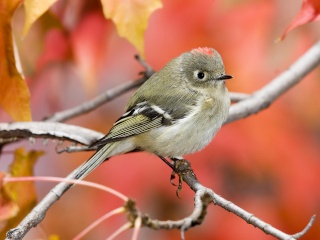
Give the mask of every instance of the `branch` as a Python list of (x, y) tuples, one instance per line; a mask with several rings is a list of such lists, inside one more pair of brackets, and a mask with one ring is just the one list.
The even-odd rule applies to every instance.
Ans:
[(227, 200), (216, 194), (215, 192), (208, 188), (203, 186), (197, 179), (188, 161), (184, 159), (179, 159), (174, 162), (174, 167), (177, 173), (188, 186), (195, 192), (194, 203), (194, 209), (191, 215), (180, 220), (173, 221), (169, 220), (167, 221), (160, 221), (155, 219), (151, 219), (148, 215), (142, 213), (136, 208), (135, 203), (131, 200), (128, 201), (125, 207), (127, 210), (127, 217), (133, 226), (136, 219), (141, 216), (142, 218), (142, 225), (154, 229), (180, 229), (181, 233), (181, 239), (184, 239), (184, 232), (188, 229), (197, 225), (200, 225), (204, 219), (207, 212), (207, 208), (211, 202), (221, 207), (230, 212), (235, 214), (250, 224), (260, 229), (267, 234), (269, 234), (279, 239), (286, 240), (295, 240), (303, 236), (312, 226), (315, 219), (315, 215), (311, 217), (309, 222), (301, 232), (291, 235), (285, 233), (277, 229), (256, 217), (251, 213), (244, 210)]
[[(227, 122), (231, 122), (243, 118), (260, 111), (268, 106), (282, 94), (300, 81), (303, 77), (320, 63), (320, 40), (286, 71), (273, 80), (272, 82), (253, 94), (242, 101), (231, 106), (230, 110), (230, 114)], [(42, 123), (42, 127), (40, 130), (31, 123), (15, 123), (22, 124), (18, 130), (22, 130), (23, 134), (13, 128), (14, 124), (0, 124), (0, 140), (4, 141), (14, 137), (20, 139), (31, 136), (36, 137), (41, 137), (49, 135), (49, 137), (55, 137), (59, 139), (64, 135), (68, 140), (87, 144), (91, 143), (92, 138), (97, 139), (99, 134), (95, 133), (79, 141), (79, 132), (70, 135), (69, 128), (73, 128), (74, 126), (64, 124)], [(70, 185), (64, 183), (60, 183), (50, 191), (50, 193), (38, 204), (16, 228), (9, 231), (7, 235), (7, 239), (20, 239), (33, 227), (37, 225), (44, 217), (49, 207), (63, 195), (63, 193), (69, 189)], [(274, 228), (216, 194), (211, 190), (204, 187), (199, 182), (189, 183), (185, 177), (182, 179), (196, 192), (200, 190), (204, 190), (209, 191), (209, 194), (216, 204), (236, 214), (244, 219), (249, 223), (260, 228), (267, 233), (283, 239), (288, 236), (294, 240), (300, 233), (293, 235), (288, 235)], [(72, 178), (76, 168), (67, 178)], [(311, 226), (313, 220), (311, 220), (309, 225)], [(4, 135), (1, 131), (5, 131)], [(88, 130), (91, 134), (93, 132)], [(63, 126), (69, 126), (66, 128)], [(27, 134), (33, 132), (29, 135)]]
[(45, 117), (45, 121), (52, 122), (63, 122), (67, 120), (89, 112), (99, 107), (105, 103), (112, 100), (117, 97), (121, 95), (134, 88), (138, 87), (148, 79), (145, 76), (135, 81), (129, 82), (127, 82), (116, 87), (101, 94), (89, 101), (83, 103), (77, 106), (60, 112), (56, 112), (56, 113), (46, 118)]
[[(233, 102), (238, 102), (230, 107), (228, 119), (226, 123), (232, 122), (258, 112), (266, 108), (285, 92), (302, 80), (305, 75), (313, 70), (320, 62), (320, 40), (299, 59), (284, 72), (274, 79), (268, 84), (259, 90), (250, 95), (241, 93), (230, 93)], [(35, 123), (13, 123), (9, 124), (5, 123), (0, 123), (0, 144), (5, 142), (18, 140), (31, 137), (46, 137), (60, 139), (65, 139), (87, 145), (101, 137), (101, 134), (99, 134), (90, 130), (84, 130), (91, 132), (87, 136), (80, 128), (70, 125), (57, 124), (43, 122)], [(55, 119), (51, 118), (46, 120), (59, 121), (65, 120), (71, 116), (58, 113), (60, 117)], [(60, 133), (56, 135), (53, 134), (59, 129)], [(74, 134), (70, 135), (69, 132), (74, 129)], [(119, 85), (119, 89), (124, 89), (123, 85)], [(83, 105), (90, 105), (88, 102)], [(132, 86), (131, 83), (126, 86)], [(114, 89), (110, 91), (116, 92)], [(77, 108), (81, 108), (79, 105)]]
[[(320, 62), (320, 40), (306, 53), (287, 70), (276, 78), (270, 83), (258, 91), (254, 93), (249, 97), (247, 94), (239, 93), (230, 93), (231, 102), (243, 101), (240, 105), (230, 107), (230, 114), (227, 123), (243, 118), (262, 110), (266, 108), (286, 91), (302, 80), (304, 76), (317, 66)], [(74, 117), (93, 110), (107, 102), (128, 91), (139, 86), (147, 80), (155, 72), (152, 68), (138, 56), (135, 57), (146, 70), (143, 77), (133, 82), (125, 83), (105, 92), (91, 100), (84, 103), (73, 108), (58, 112), (46, 119), (46, 121), (52, 121), (61, 122)]]
[[(242, 209), (231, 202), (218, 195), (210, 189), (203, 186), (197, 179), (193, 171), (192, 170), (189, 162), (183, 159), (174, 161), (176, 171), (178, 175), (182, 177), (183, 181), (195, 192), (198, 199), (205, 196), (209, 196), (214, 204), (219, 206), (230, 212), (235, 214), (244, 220), (248, 223), (260, 229), (267, 234), (269, 234), (279, 239), (288, 240), (296, 240), (308, 231), (311, 227), (315, 219), (315, 215), (311, 218), (307, 226), (301, 232), (291, 235), (285, 233), (275, 228), (269, 224), (263, 221), (256, 217), (252, 214)], [(194, 200), (195, 206), (194, 210), (201, 208), (207, 204)], [(194, 225), (183, 223), (177, 228), (183, 229), (187, 229)], [(166, 225), (163, 221), (162, 225), (172, 226), (174, 224), (171, 222)], [(189, 222), (192, 220), (196, 222), (198, 219), (191, 219)]]
[(100, 138), (104, 136), (104, 135), (98, 132), (85, 128), (77, 126), (60, 123), (40, 122), (16, 122), (12, 123), (0, 123), (0, 145), (10, 142), (18, 141), (23, 139), (34, 138), (47, 138), (59, 140), (65, 140), (86, 145), (88, 145)]
[(62, 122), (72, 118), (91, 111), (99, 107), (105, 103), (112, 100), (117, 97), (123, 94), (132, 89), (140, 86), (149, 78), (154, 74), (154, 70), (144, 61), (139, 57), (141, 56), (136, 55), (137, 61), (145, 68), (145, 72), (142, 72), (143, 76), (139, 79), (132, 82), (127, 82), (123, 84), (119, 85), (112, 89), (105, 92), (89, 101), (83, 103), (75, 107), (59, 112), (57, 112), (51, 116), (46, 118), (45, 121), (56, 122)]
[[(143, 72), (143, 76), (137, 80), (119, 85), (109, 90), (108, 90), (92, 99), (72, 108), (57, 112), (49, 117), (45, 118), (45, 121), (50, 122), (63, 122), (67, 120), (92, 111), (106, 103), (127, 92), (142, 85), (145, 81), (151, 77), (155, 72), (152, 68), (137, 55), (136, 57), (140, 64), (145, 68), (145, 72)], [(245, 99), (250, 95), (242, 93), (230, 93), (230, 97), (232, 102), (237, 102)]]
[(22, 221), (16, 228), (10, 230), (7, 234), (7, 240), (19, 240), (23, 238), (32, 227), (36, 227), (45, 217), (46, 213), (53, 204), (60, 199), (63, 194), (73, 185), (69, 182), (67, 180), (74, 180), (76, 174), (81, 167), (81, 165), (67, 176), (65, 181), (61, 182), (51, 189), (49, 193), (34, 207)]
[(255, 92), (248, 98), (238, 103), (231, 106), (229, 112), (229, 116), (227, 120), (227, 123), (235, 121), (246, 117), (250, 115), (258, 112), (266, 108), (284, 93), (298, 83), (310, 72), (318, 65), (320, 64), (320, 41), (319, 41), (311, 48), (301, 57), (285, 71), (268, 84), (259, 90)]
[[(171, 229), (176, 228), (181, 230), (182, 239), (184, 239), (184, 232), (191, 227), (201, 224), (206, 214), (206, 209), (211, 202), (235, 214), (250, 224), (279, 239), (288, 240), (296, 240), (308, 231), (311, 227), (315, 219), (315, 216), (313, 216), (304, 230), (293, 235), (289, 235), (277, 229), (261, 220), (250, 213), (244, 210), (227, 200), (216, 194), (210, 189), (203, 186), (197, 179), (188, 161), (183, 159), (175, 161), (175, 168), (177, 172), (195, 193), (194, 204), (194, 210), (190, 216), (177, 221), (165, 221), (153, 220), (148, 216), (139, 212), (132, 201), (128, 201), (126, 207), (128, 210), (128, 218), (132, 224), (138, 216), (142, 216), (142, 225), (157, 229)], [(17, 240), (22, 239), (31, 228), (37, 226), (44, 218), (50, 207), (70, 188), (71, 184), (67, 181), (60, 183), (53, 188), (23, 220), (18, 227), (10, 230), (7, 234), (7, 240)], [(77, 169), (66, 177), (66, 179), (73, 179)]]

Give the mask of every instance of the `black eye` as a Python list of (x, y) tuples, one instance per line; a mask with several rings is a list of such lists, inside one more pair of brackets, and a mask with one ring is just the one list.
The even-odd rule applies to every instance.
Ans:
[(206, 75), (202, 72), (198, 72), (197, 75), (197, 76), (199, 79), (203, 79), (205, 76)]

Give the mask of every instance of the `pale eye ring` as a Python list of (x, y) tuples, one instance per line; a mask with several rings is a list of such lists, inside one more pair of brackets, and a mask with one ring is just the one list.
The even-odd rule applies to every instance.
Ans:
[(195, 71), (194, 72), (194, 77), (197, 79), (202, 81), (206, 79), (207, 77), (207, 73), (205, 71), (197, 70)]

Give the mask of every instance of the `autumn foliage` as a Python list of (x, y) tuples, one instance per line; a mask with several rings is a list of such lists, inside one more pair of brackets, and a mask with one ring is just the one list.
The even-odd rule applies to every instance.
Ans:
[[(218, 50), (223, 57), (227, 73), (234, 76), (234, 80), (228, 82), (229, 91), (251, 93), (268, 83), (271, 79), (284, 70), (320, 38), (320, 5), (318, 0), (295, 1), (274, 1), (266, 0), (244, 1), (200, 0), (196, 1), (168, 0), (137, 1), (96, 0), (90, 1), (36, 0), (0, 0), (0, 122), (42, 120), (56, 112), (70, 108), (122, 83), (135, 80), (143, 69), (133, 57), (137, 52), (145, 57), (147, 63), (157, 71), (167, 62), (181, 53), (200, 46), (210, 46)], [(263, 112), (224, 126), (210, 145), (202, 151), (187, 157), (200, 181), (224, 197), (276, 227), (288, 233), (301, 231), (314, 213), (319, 217), (304, 239), (320, 239), (320, 142), (319, 138), (320, 126), (320, 67)], [(92, 173), (87, 179), (114, 188), (136, 201), (139, 208), (154, 218), (175, 220), (186, 216), (193, 210), (193, 192), (185, 186), (180, 194), (182, 199), (176, 197), (174, 187), (169, 183), (170, 169), (156, 157), (145, 153), (133, 153), (112, 158)], [(91, 189), (78, 186), (71, 190), (50, 210), (41, 225), (30, 232), (27, 239), (71, 239), (94, 220), (123, 204), (113, 196)], [(8, 176), (43, 175), (63, 177), (88, 158), (91, 153), (66, 153), (58, 155), (55, 150), (69, 144), (37, 139), (32, 146), (28, 140), (2, 147), (0, 166), (3, 173), (1, 180)], [(189, 230), (186, 234), (186, 239), (274, 239), (232, 214), (212, 205), (203, 224)], [(34, 206), (36, 199), (41, 199), (53, 184), (34, 184), (28, 183), (24, 186), (8, 183), (2, 187), (0, 200), (1, 240), (7, 230), (18, 224), (24, 214)], [(129, 95), (126, 94), (88, 114), (69, 120), (70, 124), (79, 125), (105, 133), (122, 113)], [(88, 234), (86, 239), (105, 239), (127, 220), (121, 215), (104, 222)], [(181, 239), (178, 230), (167, 231), (142, 228), (139, 239)], [(119, 239), (130, 239), (132, 232), (127, 230)], [(20, 57), (13, 57), (15, 44)], [(22, 165), (25, 171), (18, 172)]]

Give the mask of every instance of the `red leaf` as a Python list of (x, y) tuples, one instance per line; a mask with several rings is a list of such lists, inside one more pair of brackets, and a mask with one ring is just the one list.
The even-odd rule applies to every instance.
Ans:
[(320, 19), (320, 1), (318, 0), (304, 0), (302, 4), (301, 10), (295, 18), (287, 28), (283, 34), (280, 38), (280, 40), (283, 40), (289, 31), (301, 25), (314, 21), (319, 21)]

